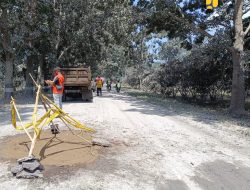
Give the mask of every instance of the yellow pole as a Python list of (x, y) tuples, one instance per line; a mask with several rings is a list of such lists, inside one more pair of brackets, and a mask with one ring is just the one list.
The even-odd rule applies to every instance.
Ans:
[(32, 156), (32, 155), (34, 148), (37, 138), (37, 132), (36, 134), (35, 130), (37, 119), (37, 112), (38, 108), (39, 98), (41, 87), (39, 84), (38, 89), (36, 95), (36, 99), (33, 113), (32, 117), (34, 130), (34, 134), (33, 138), (31, 142), (31, 146), (30, 149), (28, 157), (29, 155), (29, 157)]
[(27, 135), (30, 139), (31, 141), (32, 139), (32, 138), (28, 131), (27, 130), (24, 126), (19, 113), (17, 108), (15, 104), (14, 98), (12, 96), (11, 98), (13, 102), (13, 105), (18, 117), (22, 127)]

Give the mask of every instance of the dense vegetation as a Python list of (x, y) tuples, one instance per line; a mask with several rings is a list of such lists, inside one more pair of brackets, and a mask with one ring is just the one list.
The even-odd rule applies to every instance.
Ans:
[(231, 96), (230, 110), (232, 114), (243, 114), (246, 96), (250, 86), (249, 69), (250, 31), (250, 17), (246, 16), (250, 9), (249, 0), (224, 0), (215, 10), (206, 10), (205, 1), (188, 0), (138, 0), (134, 1), (124, 0), (41, 0), (1, 0), (0, 5), (0, 67), (1, 71), (0, 75), (1, 89), (4, 93), (5, 100), (9, 100), (11, 93), (19, 91), (23, 91), (28, 95), (32, 94), (32, 82), (27, 74), (32, 73), (39, 81), (43, 81), (44, 75), (50, 75), (52, 68), (56, 66), (67, 67), (91, 66), (94, 75), (100, 74), (112, 78), (122, 78), (131, 86), (174, 97), (179, 96), (187, 100), (194, 100), (216, 102), (227, 96)]

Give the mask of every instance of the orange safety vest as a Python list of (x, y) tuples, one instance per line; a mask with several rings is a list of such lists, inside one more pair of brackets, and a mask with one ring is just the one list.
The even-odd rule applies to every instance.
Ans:
[[(58, 83), (59, 84), (55, 84), (52, 86), (52, 90), (53, 94), (63, 94), (64, 88), (64, 76), (60, 73), (58, 73), (54, 79), (54, 82), (57, 77)], [(61, 88), (58, 88), (59, 85)]]
[(100, 79), (96, 79), (96, 84), (97, 88), (102, 88), (103, 84), (103, 82), (101, 78)]

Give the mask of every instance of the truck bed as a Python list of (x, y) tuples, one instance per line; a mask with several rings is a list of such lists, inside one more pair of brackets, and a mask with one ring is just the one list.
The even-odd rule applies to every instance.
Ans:
[(65, 79), (64, 84), (64, 86), (84, 86), (86, 87), (90, 85), (91, 83), (91, 73), (90, 68), (63, 68), (62, 71), (63, 74)]

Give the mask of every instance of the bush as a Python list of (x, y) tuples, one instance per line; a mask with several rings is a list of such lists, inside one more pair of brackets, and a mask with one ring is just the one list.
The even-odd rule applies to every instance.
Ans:
[(161, 69), (158, 73), (158, 83), (160, 84), (161, 88), (160, 92), (166, 96), (170, 97), (174, 97), (178, 94), (180, 94), (182, 98), (187, 100), (216, 101), (223, 98), (224, 94), (230, 92), (231, 88), (232, 72), (231, 53), (223, 47), (219, 52), (218, 49), (221, 48), (217, 43), (215, 44), (205, 45), (198, 48), (192, 50), (190, 54), (182, 60), (175, 60), (162, 65)]

